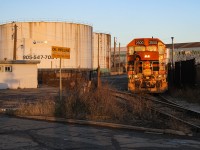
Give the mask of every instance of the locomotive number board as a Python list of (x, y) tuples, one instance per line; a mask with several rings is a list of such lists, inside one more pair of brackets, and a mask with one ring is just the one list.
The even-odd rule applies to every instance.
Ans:
[[(143, 45), (147, 44), (144, 40), (136, 40), (135, 43), (135, 45)], [(150, 40), (148, 41), (148, 45), (157, 45), (158, 43), (158, 41), (154, 40)]]

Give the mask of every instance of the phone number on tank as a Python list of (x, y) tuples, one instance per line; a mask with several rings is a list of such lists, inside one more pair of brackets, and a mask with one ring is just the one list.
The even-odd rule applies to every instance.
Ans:
[(49, 55), (23, 55), (23, 59), (30, 59), (28, 60), (37, 59), (55, 59), (51, 57), (53, 56)]

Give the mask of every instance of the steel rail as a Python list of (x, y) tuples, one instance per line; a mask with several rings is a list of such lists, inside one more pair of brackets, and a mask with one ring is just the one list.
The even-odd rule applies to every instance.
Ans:
[[(147, 100), (152, 101), (154, 105), (151, 109), (157, 112), (170, 118), (172, 118), (187, 125), (191, 127), (192, 131), (196, 132), (196, 133), (200, 132), (200, 124), (198, 124), (194, 121), (192, 121), (192, 119), (194, 120), (199, 119), (200, 113), (197, 112), (186, 108), (175, 103), (171, 102), (164, 102), (161, 100), (156, 100), (154, 96), (154, 100), (153, 98), (149, 96), (139, 96), (135, 94), (124, 92), (112, 90), (112, 93), (116, 96), (121, 98), (122, 99), (126, 100), (130, 100), (132, 99), (130, 97), (133, 97)], [(181, 118), (169, 113), (168, 112), (175, 112), (179, 114), (184, 115), (184, 119), (181, 119)], [(166, 113), (166, 107), (168, 110)], [(130, 96), (129, 99), (127, 96)], [(193, 116), (197, 116), (196, 118)], [(164, 107), (165, 111), (163, 109)], [(199, 121), (200, 123), (200, 120)]]

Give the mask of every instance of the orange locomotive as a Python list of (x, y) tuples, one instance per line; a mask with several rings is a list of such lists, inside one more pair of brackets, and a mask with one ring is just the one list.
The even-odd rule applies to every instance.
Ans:
[(164, 43), (160, 40), (157, 38), (139, 38), (132, 40), (127, 46), (127, 62), (128, 84), (128, 90), (133, 92), (137, 92), (146, 91), (150, 93), (161, 93), (167, 90), (168, 89), (167, 74), (167, 56), (166, 47)]

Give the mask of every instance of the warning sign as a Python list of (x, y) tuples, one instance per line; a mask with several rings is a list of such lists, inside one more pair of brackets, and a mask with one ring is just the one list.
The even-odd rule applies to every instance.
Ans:
[(70, 59), (70, 48), (64, 47), (62, 47), (52, 46), (52, 58), (59, 58)]

